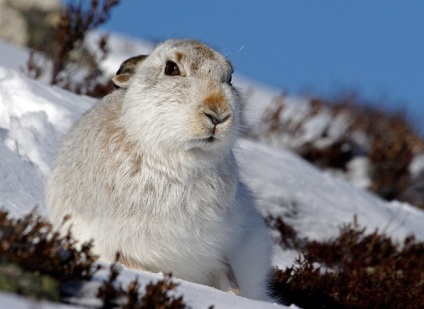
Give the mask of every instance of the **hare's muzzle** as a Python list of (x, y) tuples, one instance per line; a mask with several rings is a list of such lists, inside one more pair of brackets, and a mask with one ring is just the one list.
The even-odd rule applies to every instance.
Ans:
[(217, 115), (213, 112), (211, 111), (207, 111), (209, 112), (204, 112), (204, 113), (214, 126), (216, 126), (225, 122), (231, 117), (231, 114), (229, 113), (225, 115)]

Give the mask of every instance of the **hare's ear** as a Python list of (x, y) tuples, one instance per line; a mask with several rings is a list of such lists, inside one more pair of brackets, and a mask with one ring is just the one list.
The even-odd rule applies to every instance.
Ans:
[(116, 74), (112, 79), (113, 84), (116, 88), (120, 88), (127, 89), (131, 79), (135, 72), (137, 67), (143, 60), (147, 58), (147, 55), (140, 55), (128, 59), (123, 62), (120, 67)]

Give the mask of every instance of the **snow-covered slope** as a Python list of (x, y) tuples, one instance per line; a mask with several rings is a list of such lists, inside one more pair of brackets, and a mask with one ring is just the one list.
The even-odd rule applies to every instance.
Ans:
[[(359, 223), (372, 229), (377, 228), (397, 238), (402, 238), (411, 232), (424, 241), (424, 212), (408, 205), (395, 202), (388, 203), (343, 181), (321, 172), (289, 151), (270, 147), (247, 139), (241, 139), (238, 145), (236, 152), (245, 180), (252, 188), (258, 197), (260, 211), (264, 214), (282, 215), (285, 221), (294, 227), (300, 235), (313, 239), (324, 239), (337, 234), (339, 226), (343, 223), (352, 222), (353, 216), (357, 214)], [(43, 196), (43, 186), (59, 143), (63, 135), (74, 122), (95, 103), (94, 99), (76, 95), (27, 78), (18, 70), (26, 61), (26, 52), (0, 42), (0, 204), (17, 216), (27, 212), (37, 204), (41, 213), (44, 213)], [(224, 293), (208, 287), (182, 281), (177, 293), (183, 294), (188, 304), (195, 308), (203, 308), (214, 304), (216, 308), (271, 308), (272, 304), (261, 303)], [(271, 99), (279, 92), (238, 77), (234, 82), (244, 92), (253, 91), (250, 96), (249, 111), (246, 116), (252, 121), (265, 108), (261, 104)], [(112, 54), (106, 67), (111, 67), (110, 72), (115, 72), (121, 61), (130, 56), (147, 52), (151, 46), (135, 43), (125, 50), (118, 36), (111, 41), (119, 52)], [(152, 274), (125, 269), (121, 277), (123, 282), (128, 282), (138, 275), (143, 283), (160, 278), (160, 274)], [(281, 267), (291, 265), (296, 254), (276, 248), (275, 265)], [(105, 274), (99, 273), (97, 279), (104, 278)]]
[(43, 183), (48, 173), (59, 142), (66, 131), (77, 118), (93, 104), (95, 100), (69, 93), (58, 88), (48, 86), (27, 78), (21, 73), (13, 70), (0, 67), (0, 153), (2, 157), (0, 165), (0, 188), (1, 204), (19, 214), (27, 211), (37, 205), (43, 210)]
[(422, 226), (424, 219), (424, 212), (405, 203), (395, 202), (388, 203), (368, 192), (354, 187), (348, 183), (324, 173), (292, 153), (246, 140), (241, 140), (237, 153), (245, 174), (246, 180), (258, 197), (261, 209), (264, 214), (282, 215), (287, 223), (293, 226), (302, 237), (321, 240), (335, 236), (339, 232), (338, 228), (342, 223), (353, 222), (353, 218), (356, 214), (359, 224), (366, 226), (372, 231), (376, 228), (398, 239), (402, 239), (410, 233), (414, 233), (418, 239), (424, 240), (424, 230)]

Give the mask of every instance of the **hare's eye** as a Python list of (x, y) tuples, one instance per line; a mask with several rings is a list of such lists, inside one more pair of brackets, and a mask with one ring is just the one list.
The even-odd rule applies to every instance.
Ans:
[(177, 64), (175, 62), (168, 60), (166, 63), (165, 70), (165, 74), (169, 76), (176, 76), (180, 75), (180, 71)]
[(228, 84), (231, 85), (232, 85), (232, 76), (231, 74), (228, 80)]

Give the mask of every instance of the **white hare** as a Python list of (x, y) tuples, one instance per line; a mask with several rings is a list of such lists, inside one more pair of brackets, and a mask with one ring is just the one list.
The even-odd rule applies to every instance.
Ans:
[(271, 241), (265, 224), (255, 208), (254, 199), (246, 186), (240, 182), (238, 168), (232, 149), (238, 134), (239, 120), (239, 96), (231, 84), (232, 66), (224, 56), (202, 43), (191, 40), (169, 40), (158, 46), (150, 55), (133, 58), (123, 64), (113, 80), (118, 89), (102, 99), (76, 123), (64, 139), (46, 188), (46, 201), (48, 213), (53, 223), (59, 227), (65, 215), (71, 215), (72, 232), (79, 241), (94, 239), (94, 249), (104, 261), (114, 261), (116, 251), (120, 253), (122, 263), (128, 266), (155, 272), (171, 272), (176, 277), (228, 290), (227, 273), (232, 272), (242, 295), (256, 299), (270, 299), (267, 295), (267, 282), (271, 267)]

